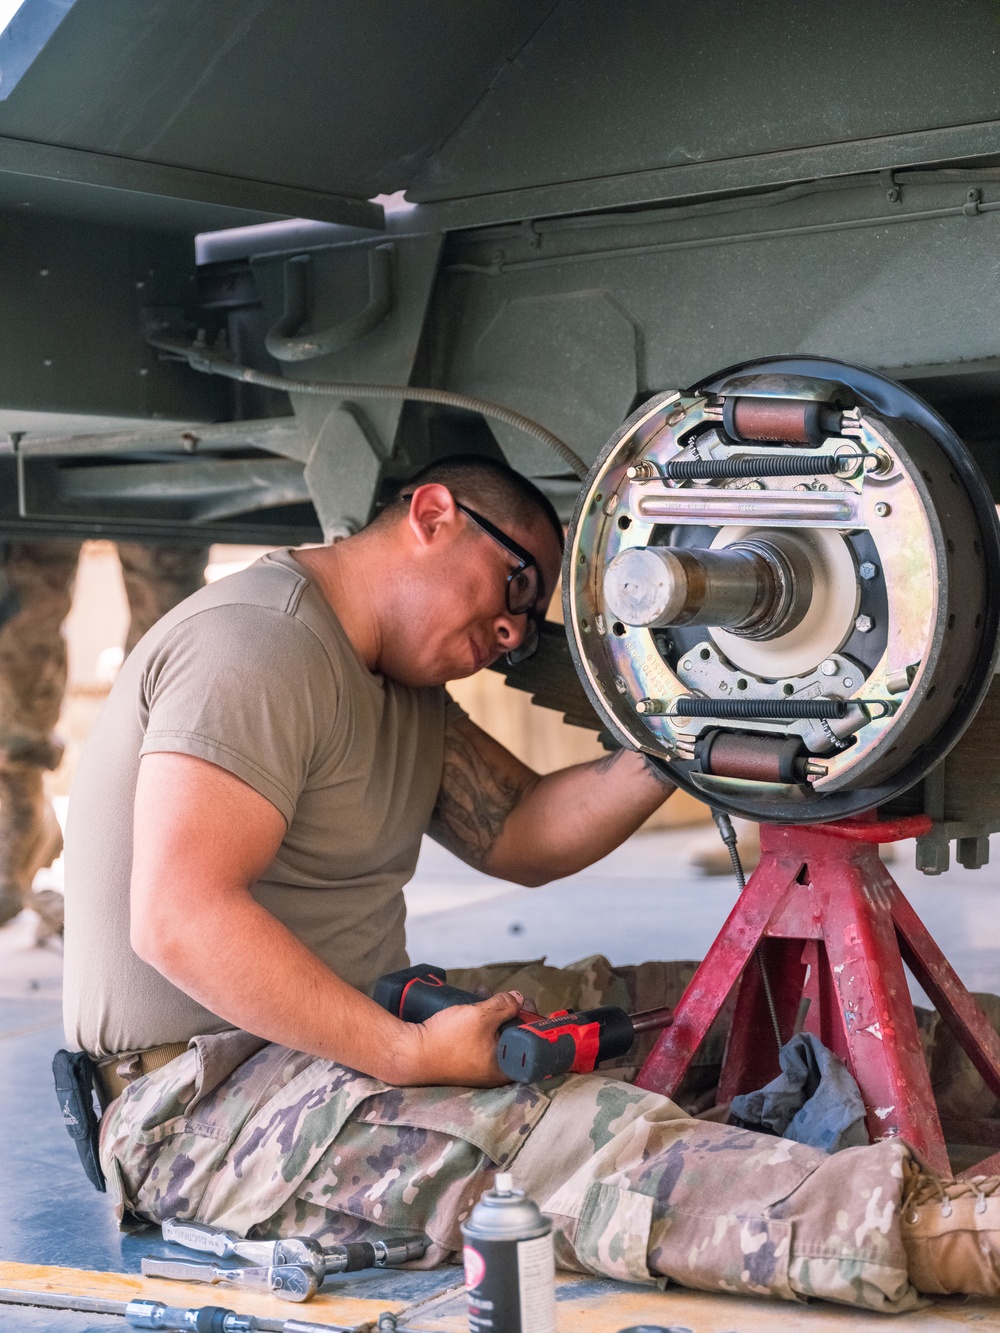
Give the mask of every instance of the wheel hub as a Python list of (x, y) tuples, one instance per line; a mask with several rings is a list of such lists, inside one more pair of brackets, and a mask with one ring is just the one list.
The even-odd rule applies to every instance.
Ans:
[[(634, 414), (599, 457), (584, 486), (570, 529), (564, 584), (566, 620), (578, 671), (599, 713), (619, 739), (658, 758), (680, 784), (718, 805), (756, 819), (804, 823), (868, 809), (914, 782), (954, 744), (988, 686), (995, 654), (996, 616), (987, 596), (988, 566), (1000, 566), (1000, 542), (989, 495), (959, 441), (912, 394), (868, 372), (813, 358), (792, 374), (781, 362), (746, 366), (687, 392), (661, 394)], [(892, 412), (870, 391), (872, 383), (893, 390)]]

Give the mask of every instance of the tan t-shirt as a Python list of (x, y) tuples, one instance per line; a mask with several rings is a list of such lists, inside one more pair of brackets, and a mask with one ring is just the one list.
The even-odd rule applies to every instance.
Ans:
[(68, 1041), (99, 1056), (176, 1042), (231, 1026), (186, 995), (137, 957), (128, 943), (134, 794), (141, 755), (176, 751), (209, 760), (245, 781), (280, 810), (288, 826), (277, 856), (252, 894), (345, 981), (366, 991), (381, 973), (406, 966), (403, 887), (412, 875), (441, 781), (446, 695), (442, 689), (413, 689), (367, 671), (325, 599), (290, 553), (279, 552), (192, 595), (154, 626), (126, 660), (84, 751), (72, 790), (66, 836), (66, 939), (64, 1017)]

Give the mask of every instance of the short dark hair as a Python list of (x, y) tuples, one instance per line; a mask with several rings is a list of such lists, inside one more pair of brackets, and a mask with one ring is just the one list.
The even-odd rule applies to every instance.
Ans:
[(534, 483), (502, 461), (484, 455), (468, 454), (453, 454), (431, 462), (398, 488), (395, 499), (421, 485), (438, 484), (446, 486), (455, 498), (478, 510), (501, 527), (506, 523), (521, 523), (533, 517), (543, 517), (555, 533), (562, 549), (564, 542), (563, 526), (551, 501)]

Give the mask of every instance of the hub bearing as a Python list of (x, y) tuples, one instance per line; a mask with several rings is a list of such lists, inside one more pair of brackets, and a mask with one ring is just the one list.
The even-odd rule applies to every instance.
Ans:
[[(604, 723), (623, 743), (657, 757), (675, 781), (713, 804), (753, 819), (801, 823), (840, 818), (872, 808), (916, 782), (950, 749), (974, 715), (991, 680), (997, 647), (998, 607), (989, 605), (988, 584), (1000, 585), (1000, 536), (989, 492), (961, 442), (921, 399), (872, 372), (814, 357), (741, 366), (686, 392), (661, 394), (634, 413), (602, 452), (584, 485), (570, 528), (564, 575), (565, 616), (577, 670)], [(830, 710), (797, 706), (810, 698), (838, 701)], [(697, 717), (683, 714), (683, 701), (694, 698)], [(767, 701), (777, 704), (781, 719), (767, 716)]]

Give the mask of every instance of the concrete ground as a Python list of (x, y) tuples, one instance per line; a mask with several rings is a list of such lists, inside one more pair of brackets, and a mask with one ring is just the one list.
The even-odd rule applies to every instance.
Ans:
[[(471, 870), (431, 842), (425, 845), (414, 881), (407, 890), (410, 956), (447, 967), (546, 956), (555, 965), (601, 951), (615, 964), (654, 958), (701, 958), (737, 896), (732, 878), (703, 879), (689, 869), (692, 850), (712, 844), (714, 829), (640, 835), (591, 869), (536, 891), (500, 883)], [(25, 913), (0, 931), (0, 1113), (4, 1143), (0, 1163), (0, 1286), (10, 1284), (16, 1264), (48, 1265), (126, 1275), (138, 1273), (140, 1256), (156, 1252), (162, 1245), (152, 1228), (127, 1236), (117, 1232), (106, 1203), (87, 1183), (59, 1117), (49, 1070), (52, 1054), (62, 1042), (59, 995), (61, 962), (58, 947), (34, 948), (32, 915)], [(708, 1333), (758, 1329), (866, 1327), (880, 1320), (826, 1307), (814, 1312), (762, 1303), (591, 1283), (564, 1290), (559, 1327), (604, 1330), (640, 1323)], [(913, 870), (912, 845), (902, 844), (892, 871), (969, 988), (1000, 992), (1000, 890), (996, 870), (958, 871), (930, 880)], [(428, 1274), (346, 1276), (333, 1294), (384, 1303), (428, 1299), (455, 1282), (455, 1269)], [(100, 1333), (123, 1326), (121, 1321), (0, 1306), (0, 1329), (56, 1329), (68, 1333)], [(1000, 1306), (950, 1302), (893, 1324), (941, 1331), (969, 1323), (1000, 1330)], [(457, 1330), (465, 1323), (459, 1306), (440, 1307), (440, 1320), (418, 1326)], [(313, 1307), (285, 1311), (304, 1319), (337, 1318)], [(620, 1304), (630, 1289), (636, 1318), (626, 1318)], [(218, 1299), (217, 1290), (205, 1289), (203, 1303)], [(58, 865), (46, 879), (58, 885)]]

